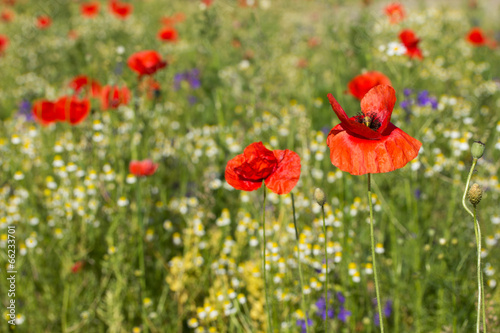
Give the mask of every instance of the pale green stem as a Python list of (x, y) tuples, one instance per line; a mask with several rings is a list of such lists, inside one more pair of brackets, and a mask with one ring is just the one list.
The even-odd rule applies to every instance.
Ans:
[(142, 317), (144, 333), (148, 333), (148, 329), (146, 309), (144, 305), (144, 300), (146, 292), (146, 283), (145, 278), (146, 270), (145, 272), (144, 253), (143, 243), (144, 239), (144, 232), (143, 219), (141, 211), (142, 204), (141, 203), (141, 194), (140, 183), (138, 180), (136, 187), (136, 197), (138, 228), (139, 235), (138, 240), (138, 253), (139, 265), (141, 273), (140, 284), (141, 284), (140, 291), (140, 301), (142, 313)]
[(371, 184), (371, 174), (368, 173), (368, 198), (370, 213), (370, 230), (371, 244), (371, 248), (373, 267), (375, 286), (376, 292), (377, 304), (379, 316), (380, 329), (382, 333), (385, 332), (384, 331), (381, 302), (380, 297), (378, 281), (375, 253), (374, 231), (373, 228), (373, 209), (372, 205)]
[(262, 265), (264, 284), (267, 313), (268, 324), (269, 328), (269, 332), (273, 332), (272, 319), (271, 303), (269, 301), (266, 274), (266, 238), (265, 217), (266, 195), (266, 189), (263, 185), (263, 199), (262, 222), (263, 231), (262, 248)]
[(324, 324), (325, 328), (325, 332), (328, 332), (327, 327), (328, 329), (328, 304), (329, 306), (328, 297), (328, 266), (327, 245), (327, 232), (325, 220), (325, 214), (324, 205), (322, 205), (323, 228), (324, 236), (324, 240), (325, 262), (325, 287), (324, 292), (325, 296), (325, 320)]
[[(478, 333), (480, 332), (481, 306), (485, 308), (484, 304), (483, 291), (483, 285), (481, 267), (481, 237), (479, 225), (476, 218), (476, 210), (474, 206), (474, 213), (468, 208), (465, 201), (467, 197), (470, 181), (476, 165), (478, 160), (477, 158), (474, 158), (468, 176), (462, 200), (462, 204), (466, 211), (473, 217), (474, 221), (474, 227), (476, 240), (477, 250), (477, 267), (478, 301), (476, 331)], [(486, 326), (482, 329), (486, 332)], [(485, 323), (485, 318), (483, 318), (483, 322)], [(485, 316), (485, 313), (482, 315)]]
[(309, 326), (307, 320), (307, 314), (305, 302), (305, 298), (303, 293), (303, 289), (304, 285), (302, 272), (301, 265), (301, 255), (300, 248), (299, 235), (296, 220), (295, 210), (294, 197), (293, 193), (291, 193), (292, 202), (293, 218), (294, 225), (297, 244), (298, 266), (300, 283), (301, 297), (301, 301), (302, 311), (304, 312), (305, 318), (306, 328), (306, 332), (309, 333)]

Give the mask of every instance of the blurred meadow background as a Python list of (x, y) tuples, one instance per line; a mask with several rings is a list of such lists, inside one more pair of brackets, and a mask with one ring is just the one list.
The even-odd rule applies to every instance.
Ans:
[[(389, 78), (398, 96), (391, 122), (424, 144), (417, 158), (399, 171), (372, 175), (376, 249), (384, 321), (387, 332), (473, 332), (475, 327), (477, 294), (474, 222), (460, 204), (472, 159), (469, 147), (478, 139), (487, 145), (471, 179), (485, 190), (477, 211), (483, 234), (482, 255), (488, 332), (500, 332), (500, 293), (497, 284), (500, 261), (499, 157), (500, 153), (500, 71), (498, 3), (490, 1), (401, 2), (398, 14), (388, 11), (389, 1), (223, 0), (62, 1), (1, 0), (0, 5), (0, 266), (1, 332), (267, 332), (263, 278), (261, 269), (262, 191), (246, 192), (233, 189), (224, 179), (225, 164), (251, 143), (261, 141), (270, 149), (292, 149), (301, 157), (301, 179), (293, 190), (300, 245), (305, 309), (313, 332), (322, 332), (325, 315), (331, 332), (379, 332), (369, 235), (366, 176), (352, 176), (331, 165), (325, 136), (339, 122), (325, 96), (331, 92), (351, 117), (360, 111), (359, 101), (349, 92), (348, 82), (364, 72), (377, 71)], [(305, 332), (305, 314), (302, 308), (291, 194), (280, 196), (268, 191), (266, 210), (266, 271), (275, 332)], [(90, 102), (90, 112), (75, 123), (46, 121), (36, 111), (36, 103), (75, 95)], [(16, 224), (16, 327), (7, 324), (7, 225)], [(151, 75), (138, 76), (126, 63), (131, 55), (142, 50), (155, 50), (168, 65)], [(407, 28), (419, 38), (422, 57), (410, 57), (399, 36)], [(148, 177), (131, 174), (129, 162), (146, 158), (159, 165)], [(328, 287), (332, 307), (325, 312), (323, 262), (325, 236), (329, 260)], [(317, 186), (326, 192), (326, 236), (323, 231), (321, 209), (312, 196)]]

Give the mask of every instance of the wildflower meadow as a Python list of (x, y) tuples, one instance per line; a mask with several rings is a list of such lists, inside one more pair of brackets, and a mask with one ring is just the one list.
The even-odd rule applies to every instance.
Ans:
[(220, 333), (229, 332), (283, 332), (500, 333), (500, 206), (500, 33), (498, 1), (476, 0), (445, 1), (327, 0), (0, 0), (0, 332)]

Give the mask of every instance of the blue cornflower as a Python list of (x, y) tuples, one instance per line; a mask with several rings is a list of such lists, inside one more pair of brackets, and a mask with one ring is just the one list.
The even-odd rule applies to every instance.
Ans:
[[(318, 309), (317, 314), (319, 316), (324, 319), (325, 321), (327, 314), (329, 318), (333, 319), (335, 313), (333, 308), (326, 310), (327, 309), (327, 305), (323, 296), (321, 296), (317, 301), (315, 304)], [(328, 293), (328, 297), (330, 300), (330, 293)]]
[(24, 116), (27, 122), (28, 121), (33, 121), (34, 119), (34, 117), (32, 111), (32, 106), (30, 102), (26, 100), (24, 100), (19, 103), (19, 107), (17, 115), (20, 116)]
[(342, 306), (341, 305), (340, 310), (338, 315), (338, 319), (345, 323), (347, 322), (349, 316), (351, 316), (351, 312), (347, 310)]
[[(305, 333), (307, 332), (306, 323), (305, 319), (298, 319), (296, 323), (297, 326), (301, 327), (301, 333)], [(311, 327), (313, 323), (313, 321), (309, 318), (307, 316), (307, 326)]]
[(195, 90), (196, 89), (200, 88), (201, 84), (200, 77), (200, 73), (199, 69), (195, 68), (189, 71), (177, 73), (174, 76), (174, 90), (179, 90), (181, 87), (182, 82), (185, 81), (189, 83), (191, 89)]

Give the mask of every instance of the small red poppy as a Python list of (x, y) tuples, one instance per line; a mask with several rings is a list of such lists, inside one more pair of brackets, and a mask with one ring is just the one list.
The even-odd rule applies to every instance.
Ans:
[(36, 120), (42, 124), (47, 125), (57, 121), (64, 120), (63, 114), (57, 114), (56, 112), (55, 103), (47, 100), (39, 100), (33, 104), (32, 112)]
[(159, 70), (167, 66), (167, 62), (162, 59), (159, 53), (153, 50), (145, 50), (132, 54), (129, 58), (127, 63), (130, 68), (141, 76), (144, 75), (151, 75), (155, 73)]
[(245, 148), (244, 152), (230, 160), (227, 164), (225, 172), (225, 178), (228, 183), (235, 188), (240, 190), (251, 191), (259, 189), (264, 181), (266, 186), (273, 192), (277, 194), (286, 194), (290, 192), (297, 183), (300, 177), (301, 165), (299, 155), (290, 150), (276, 150), (272, 151), (267, 149), (262, 142), (257, 142), (251, 144)]
[(211, 6), (214, 1), (215, 0), (201, 0), (201, 4), (205, 6), (207, 8)]
[(332, 164), (340, 169), (353, 175), (361, 175), (369, 173), (382, 173), (389, 172), (404, 166), (418, 155), (421, 143), (395, 126), (389, 121), (396, 101), (395, 91), (392, 87), (385, 85), (378, 85), (369, 91), (361, 101), (361, 114), (350, 118), (331, 94), (327, 94), (331, 105), (341, 123), (331, 130), (327, 138), (327, 144), (330, 149), (330, 157)]
[(0, 19), (4, 22), (11, 22), (13, 20), (14, 16), (14, 12), (8, 9), (4, 9), (0, 15)]
[(420, 41), (420, 40), (411, 29), (406, 29), (402, 31), (401, 31), (399, 35), (399, 37), (401, 41), (404, 45), (407, 50), (407, 54), (410, 58), (414, 58), (423, 59), (423, 56), (421, 51), (418, 45)]
[(4, 35), (0, 35), (0, 55), (2, 55), (8, 47), (9, 41), (8, 37)]
[(388, 16), (391, 23), (394, 24), (401, 22), (405, 17), (406, 16), (404, 8), (401, 3), (394, 3), (387, 5), (384, 9), (385, 14)]
[(40, 29), (45, 29), (51, 26), (52, 21), (50, 17), (46, 15), (42, 15), (37, 18), (37, 27)]
[(79, 100), (76, 96), (64, 96), (55, 101), (55, 112), (60, 121), (61, 120), (68, 121), (71, 125), (75, 125), (83, 121), (88, 115), (90, 111), (90, 102), (86, 99)]
[(77, 272), (81, 271), (85, 264), (85, 262), (83, 261), (76, 261), (71, 268), (71, 272), (74, 274), (79, 273)]
[(110, 10), (112, 14), (121, 19), (125, 19), (131, 14), (133, 10), (133, 6), (131, 4), (118, 1), (119, 0), (111, 0), (110, 3)]
[(103, 110), (114, 109), (118, 108), (119, 105), (127, 105), (130, 100), (131, 94), (128, 88), (124, 85), (121, 89), (117, 86), (111, 86), (107, 85), (102, 88), (101, 93), (101, 106)]
[(256, 0), (239, 0), (239, 3), (240, 7), (245, 7), (254, 8), (258, 6), (258, 1)]
[(359, 75), (353, 78), (348, 84), (348, 88), (350, 93), (355, 97), (360, 100), (361, 100), (368, 91), (374, 87), (381, 84), (387, 85), (391, 85), (390, 79), (383, 74), (377, 71), (370, 71)]
[(97, 2), (88, 2), (86, 3), (82, 3), (80, 8), (81, 10), (81, 15), (85, 17), (90, 18), (94, 17), (99, 14), (100, 4)]
[(142, 80), (139, 85), (139, 90), (143, 93), (145, 93), (148, 99), (152, 99), (156, 97), (159, 97), (161, 87), (159, 82), (153, 79), (153, 77), (149, 77), (145, 80)]
[(172, 42), (176, 42), (178, 38), (178, 33), (176, 29), (172, 26), (164, 26), (158, 33), (158, 38), (163, 41)]
[(100, 96), (101, 88), (101, 86), (97, 80), (91, 79), (88, 77), (84, 75), (80, 75), (75, 77), (69, 82), (68, 86), (75, 91), (76, 94), (80, 93), (80, 92), (88, 90), (90, 93), (91, 97), (96, 98)]
[(476, 46), (481, 46), (486, 45), (487, 41), (487, 37), (485, 36), (483, 31), (482, 29), (478, 27), (473, 27), (468, 33), (466, 37), (467, 41), (473, 45)]
[(154, 163), (150, 159), (146, 159), (146, 160), (139, 161), (135, 160), (132, 160), (129, 165), (129, 172), (134, 175), (140, 177), (149, 176), (153, 175), (156, 171), (158, 167), (158, 164)]

